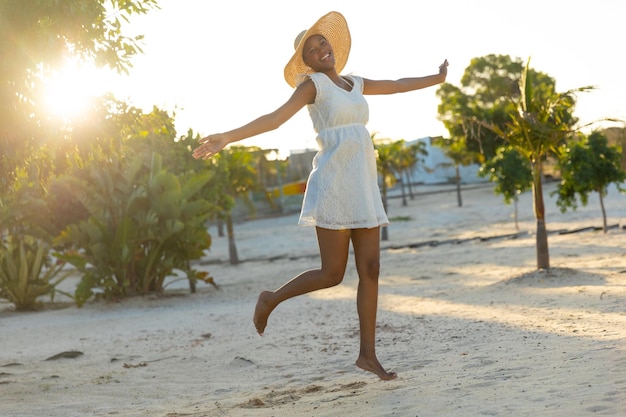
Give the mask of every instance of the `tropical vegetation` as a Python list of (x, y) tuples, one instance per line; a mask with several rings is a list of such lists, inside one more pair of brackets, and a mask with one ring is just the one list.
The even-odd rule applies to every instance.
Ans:
[(587, 205), (589, 193), (594, 192), (598, 194), (603, 224), (603, 231), (607, 233), (607, 223), (604, 199), (608, 192), (608, 187), (613, 183), (621, 192), (626, 191), (623, 184), (626, 179), (626, 172), (621, 168), (620, 161), (622, 154), (620, 149), (614, 146), (609, 146), (606, 136), (597, 130), (588, 135), (584, 135), (578, 140), (563, 145), (560, 150), (559, 167), (562, 178), (555, 193), (558, 197), (557, 204), (563, 213), (569, 208), (577, 209), (577, 196), (582, 205)]
[[(41, 105), (41, 88), (67, 57), (125, 72), (130, 71), (133, 56), (141, 52), (141, 36), (127, 37), (122, 31), (129, 19), (157, 8), (157, 0), (85, 0), (70, 2), (19, 2), (0, 0), (0, 54), (12, 58), (0, 61), (0, 298), (12, 303), (16, 310), (37, 309), (45, 296), (52, 299), (71, 274), (79, 278), (74, 293), (63, 292), (80, 306), (94, 298), (117, 299), (134, 295), (159, 294), (172, 282), (185, 279), (193, 293), (198, 282), (214, 284), (213, 276), (197, 267), (215, 240), (208, 231), (211, 224), (226, 225), (230, 264), (239, 264), (235, 234), (235, 207), (244, 205), (254, 215), (254, 198), (262, 198), (280, 212), (280, 203), (266, 187), (279, 186), (286, 175), (286, 163), (269, 162), (268, 151), (256, 147), (230, 146), (206, 162), (189, 157), (200, 136), (191, 129), (181, 136), (175, 130), (174, 115), (156, 107), (147, 113), (108, 94), (90, 101), (83, 116), (69, 120), (51, 117)], [(482, 164), (482, 174), (496, 183), (495, 192), (502, 194), (506, 203), (517, 200), (517, 194), (532, 189), (537, 226), (537, 268), (550, 268), (543, 191), (543, 164), (549, 159), (556, 160), (562, 178), (557, 190), (560, 209), (576, 208), (577, 197), (585, 205), (590, 192), (598, 192), (606, 231), (606, 218), (602, 199), (611, 183), (624, 190), (623, 154), (598, 131), (586, 136), (579, 131), (573, 112), (577, 93), (591, 90), (587, 87), (557, 93), (554, 79), (506, 55), (490, 55), (473, 59), (463, 75), (460, 88), (446, 82), (438, 89), (440, 117), (450, 136), (434, 141), (455, 164), (458, 205), (462, 206), (459, 167), (471, 163)], [(412, 171), (423, 167), (424, 143), (378, 138), (372, 134), (384, 207), (388, 209), (389, 188), (399, 185), (404, 206), (414, 197)], [(389, 240), (387, 227), (381, 229), (382, 240)]]

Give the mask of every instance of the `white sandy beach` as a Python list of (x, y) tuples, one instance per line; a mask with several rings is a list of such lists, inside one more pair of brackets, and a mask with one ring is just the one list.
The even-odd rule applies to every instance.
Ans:
[[(389, 201), (389, 241), (382, 243), (377, 355), (385, 367), (400, 374), (396, 380), (385, 382), (353, 365), (358, 353), (358, 324), (355, 301), (357, 275), (351, 263), (342, 285), (287, 301), (272, 313), (264, 337), (256, 335), (251, 318), (259, 291), (275, 288), (302, 270), (319, 267), (314, 229), (297, 226), (297, 214), (236, 224), (236, 238), (241, 265), (228, 265), (227, 241), (213, 233), (213, 248), (199, 267), (210, 272), (220, 289), (202, 285), (191, 295), (182, 281), (169, 286), (165, 295), (131, 299), (117, 303), (91, 302), (81, 308), (61, 303), (33, 313), (14, 313), (7, 304), (0, 304), (0, 417), (157, 416), (161, 417), (204, 416), (396, 416), (400, 417), (479, 416), (626, 416), (626, 195), (612, 191), (605, 200), (610, 231), (593, 230), (603, 224), (597, 195), (591, 195), (589, 206), (561, 214), (549, 195), (555, 184), (547, 184), (545, 190), (551, 271), (537, 271), (531, 194), (523, 194), (519, 203), (520, 231), (515, 230), (512, 206), (505, 205), (488, 184), (463, 190), (463, 207), (457, 207), (455, 191), (417, 196), (402, 208), (400, 198)], [(75, 358), (46, 359), (63, 352), (81, 352)]]

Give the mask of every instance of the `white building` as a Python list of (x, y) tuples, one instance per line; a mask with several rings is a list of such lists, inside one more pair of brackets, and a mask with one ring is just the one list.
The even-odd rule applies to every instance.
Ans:
[[(432, 137), (425, 137), (415, 140), (406, 142), (407, 147), (420, 141), (426, 144), (424, 148), (428, 153), (426, 156), (420, 155), (423, 163), (418, 163), (411, 173), (411, 178), (413, 183), (436, 184), (454, 183), (456, 177), (454, 162), (446, 156), (441, 148), (432, 144)], [(461, 180), (463, 184), (483, 182), (487, 181), (486, 179), (478, 176), (479, 164), (471, 164), (471, 165), (459, 167)]]

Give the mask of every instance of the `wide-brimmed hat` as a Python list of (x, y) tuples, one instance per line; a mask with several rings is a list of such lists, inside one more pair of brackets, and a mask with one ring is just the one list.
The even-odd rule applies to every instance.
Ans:
[(297, 86), (300, 76), (314, 72), (303, 62), (302, 52), (305, 41), (312, 35), (322, 35), (331, 45), (334, 53), (335, 61), (335, 67), (338, 73), (342, 71), (346, 64), (349, 55), (351, 44), (351, 37), (346, 20), (341, 13), (333, 11), (323, 16), (310, 28), (300, 33), (296, 38), (294, 44), (295, 52), (285, 67), (284, 72), (285, 79), (290, 86), (295, 87)]

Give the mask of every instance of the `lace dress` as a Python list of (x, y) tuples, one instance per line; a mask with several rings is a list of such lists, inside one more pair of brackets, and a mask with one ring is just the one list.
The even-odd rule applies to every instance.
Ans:
[(375, 153), (370, 134), (365, 126), (368, 121), (369, 111), (367, 103), (363, 95), (363, 81), (361, 77), (353, 76), (346, 77), (353, 83), (352, 91), (347, 91), (337, 86), (322, 72), (309, 75), (317, 89), (315, 103), (308, 106), (320, 149), (313, 160), (313, 168), (308, 179), (299, 224), (334, 229), (370, 228), (388, 225), (388, 219), (384, 210), (378, 185)]

